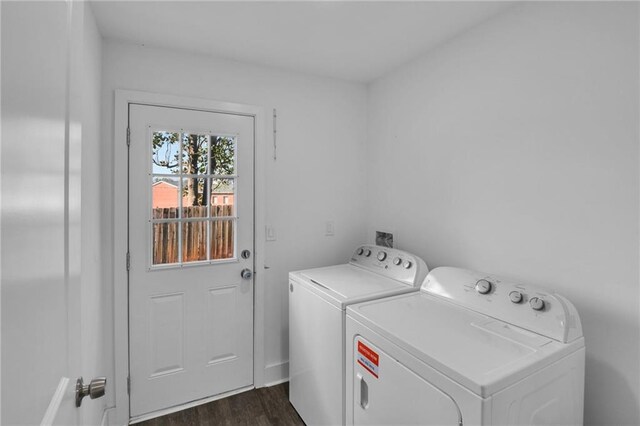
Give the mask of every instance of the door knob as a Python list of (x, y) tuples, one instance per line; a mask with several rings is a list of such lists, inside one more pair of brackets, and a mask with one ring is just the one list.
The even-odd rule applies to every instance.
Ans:
[(94, 379), (87, 385), (84, 384), (82, 376), (77, 379), (76, 386), (76, 392), (75, 397), (76, 403), (76, 407), (80, 407), (84, 397), (88, 396), (92, 399), (101, 398), (105, 393), (106, 381), (106, 377), (99, 377)]
[(250, 279), (252, 276), (252, 272), (250, 269), (246, 268), (241, 271), (241, 277), (244, 279)]

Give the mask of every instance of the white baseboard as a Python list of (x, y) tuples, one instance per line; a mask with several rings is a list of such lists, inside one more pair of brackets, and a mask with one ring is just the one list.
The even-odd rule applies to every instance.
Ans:
[(272, 364), (266, 366), (264, 372), (264, 377), (265, 387), (273, 386), (287, 381), (289, 380), (289, 365), (288, 361), (280, 363)]

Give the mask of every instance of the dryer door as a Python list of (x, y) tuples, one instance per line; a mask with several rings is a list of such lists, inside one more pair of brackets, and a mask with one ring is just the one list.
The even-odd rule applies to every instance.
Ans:
[(358, 337), (354, 340), (353, 381), (354, 404), (347, 408), (353, 410), (354, 425), (439, 425), (462, 425), (461, 413), (452, 398), (420, 377), (362, 337)]

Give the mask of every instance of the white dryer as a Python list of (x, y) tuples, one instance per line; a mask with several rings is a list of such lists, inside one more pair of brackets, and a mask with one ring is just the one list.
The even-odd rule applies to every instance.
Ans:
[(428, 271), (426, 264), (419, 257), (403, 251), (375, 246), (365, 245), (356, 249), (348, 264), (291, 272), (289, 276), (289, 351), (290, 401), (307, 425), (343, 425), (345, 420), (345, 309), (350, 304), (417, 291)]
[(583, 419), (585, 346), (580, 319), (574, 306), (565, 298), (537, 287), (520, 285), (486, 274), (455, 268), (439, 267), (429, 273), (419, 292), (350, 306), (347, 310), (346, 407), (346, 424), (354, 425), (582, 425)]

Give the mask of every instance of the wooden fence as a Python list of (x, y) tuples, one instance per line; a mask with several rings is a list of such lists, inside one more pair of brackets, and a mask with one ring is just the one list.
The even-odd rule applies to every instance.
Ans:
[[(183, 262), (189, 262), (201, 260), (207, 260), (207, 222), (210, 223), (211, 240), (210, 245), (210, 260), (232, 258), (234, 251), (233, 220), (227, 219), (214, 220), (216, 217), (229, 216), (233, 215), (233, 205), (216, 205), (211, 207), (211, 215), (213, 220), (207, 220), (207, 206), (183, 207), (183, 218), (201, 218), (205, 220), (182, 222), (182, 246)], [(166, 222), (153, 224), (153, 265), (159, 264), (178, 263), (179, 259), (178, 243), (179, 239), (178, 232), (179, 222)], [(154, 208), (152, 218), (157, 219), (178, 219), (179, 208)]]

